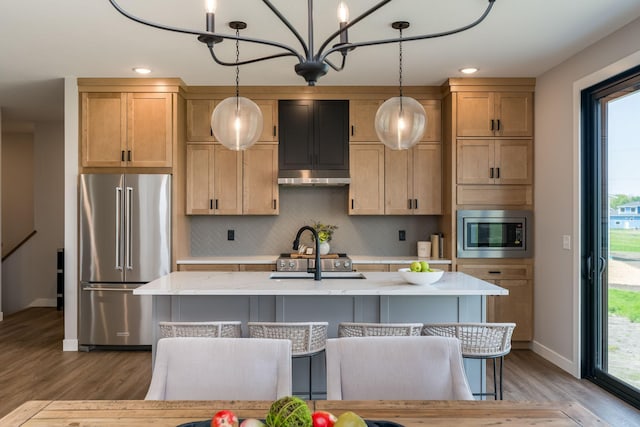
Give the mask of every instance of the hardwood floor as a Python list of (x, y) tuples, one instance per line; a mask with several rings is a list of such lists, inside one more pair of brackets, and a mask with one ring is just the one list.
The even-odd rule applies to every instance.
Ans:
[[(31, 308), (6, 317), (0, 324), (0, 418), (27, 400), (48, 399), (70, 400), (81, 399), (144, 399), (151, 377), (151, 352), (139, 351), (62, 352), (63, 328), (63, 313), (53, 308)], [(578, 380), (534, 353), (526, 350), (513, 350), (506, 358), (504, 369), (504, 392), (506, 400), (550, 401), (569, 400), (578, 401), (612, 426), (640, 426), (640, 412), (586, 380)]]

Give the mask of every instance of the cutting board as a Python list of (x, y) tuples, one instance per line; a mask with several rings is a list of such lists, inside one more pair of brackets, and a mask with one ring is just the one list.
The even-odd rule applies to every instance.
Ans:
[[(297, 258), (301, 258), (310, 259), (315, 258), (315, 255), (311, 254), (311, 255), (295, 253), (290, 253), (290, 257), (295, 259)], [(320, 258), (338, 258), (339, 256), (337, 253), (331, 254), (332, 253), (324, 255), (320, 255)]]

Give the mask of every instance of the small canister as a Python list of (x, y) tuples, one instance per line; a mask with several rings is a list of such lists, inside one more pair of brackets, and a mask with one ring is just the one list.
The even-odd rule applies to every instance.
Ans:
[(419, 258), (423, 258), (428, 259), (431, 257), (431, 242), (429, 241), (418, 241), (417, 244), (417, 254)]

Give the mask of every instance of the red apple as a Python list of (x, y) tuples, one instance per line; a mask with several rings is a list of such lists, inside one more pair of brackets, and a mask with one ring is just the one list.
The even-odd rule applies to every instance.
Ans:
[(312, 415), (313, 427), (333, 427), (334, 423), (336, 422), (337, 418), (336, 416), (328, 412), (324, 411), (315, 411)]
[(236, 415), (232, 411), (228, 410), (221, 410), (216, 413), (213, 417), (211, 423), (211, 427), (238, 427), (238, 419)]

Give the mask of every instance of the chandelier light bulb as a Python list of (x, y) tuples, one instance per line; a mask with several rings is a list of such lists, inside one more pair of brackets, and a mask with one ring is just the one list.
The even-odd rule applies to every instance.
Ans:
[(263, 117), (260, 109), (254, 102), (247, 98), (231, 96), (225, 99), (216, 106), (212, 115), (211, 121), (211, 125), (215, 138), (226, 147), (234, 151), (244, 150), (253, 145), (259, 138), (263, 129)]
[(381, 142), (391, 149), (396, 150), (401, 150), (410, 148), (418, 142), (422, 137), (426, 128), (427, 122), (426, 114), (422, 105), (413, 98), (403, 96), (390, 98), (381, 105), (376, 114), (375, 119), (375, 127), (376, 133)]
[(348, 7), (345, 3), (345, 2), (341, 1), (339, 4), (338, 9), (338, 19), (340, 23), (347, 23), (349, 19), (349, 11)]

